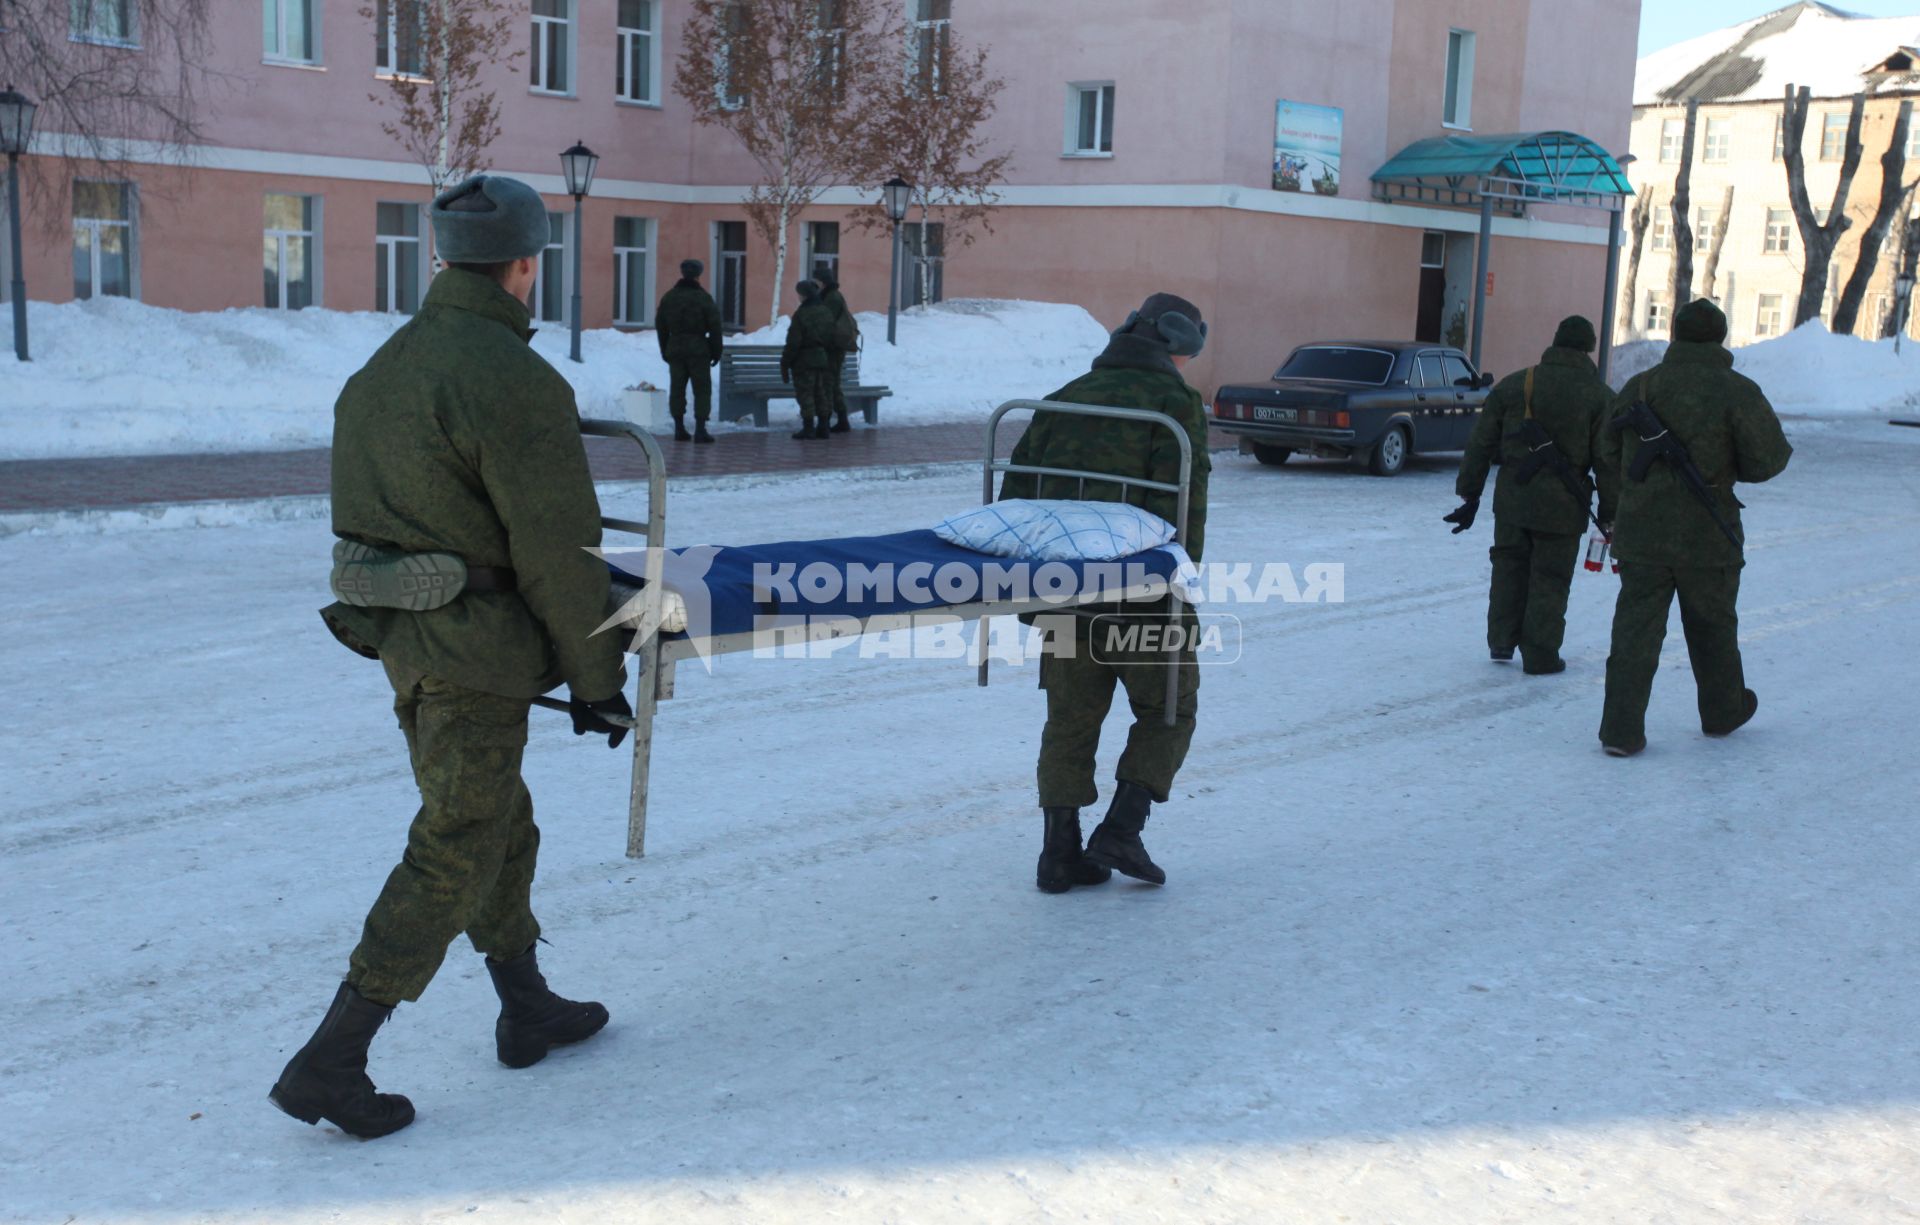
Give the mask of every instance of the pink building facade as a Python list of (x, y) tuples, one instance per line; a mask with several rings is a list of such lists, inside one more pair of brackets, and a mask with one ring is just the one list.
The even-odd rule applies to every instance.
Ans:
[[(1566, 129), (1622, 151), (1630, 122), (1639, 0), (1204, 0), (1138, 14), (1084, 0), (901, 0), (907, 20), (950, 21), (958, 36), (991, 49), (993, 70), (1005, 80), (992, 143), (1014, 155), (991, 234), (937, 257), (939, 296), (1070, 300), (1115, 323), (1150, 289), (1173, 290), (1201, 304), (1213, 325), (1213, 344), (1191, 373), (1199, 386), (1266, 375), (1296, 342), (1334, 336), (1406, 337), (1458, 327), (1470, 294), (1476, 213), (1375, 200), (1368, 177), (1406, 144), (1438, 135)], [(383, 44), (358, 4), (339, 0), (218, 0), (206, 144), (189, 169), (150, 160), (127, 183), (58, 191), (59, 226), (29, 224), (24, 270), (33, 299), (117, 292), (180, 309), (317, 305), (343, 310), (410, 309), (428, 272), (425, 174), (380, 127), (391, 114), (370, 99), (403, 49)], [(529, 180), (549, 197), (557, 239), (535, 305), (551, 327), (569, 310), (572, 200), (563, 193), (558, 153), (580, 139), (603, 156), (581, 227), (585, 326), (645, 327), (682, 257), (702, 258), (735, 323), (751, 329), (767, 324), (774, 260), (737, 205), (755, 169), (729, 135), (697, 124), (670, 84), (690, 6), (684, 0), (532, 0), (527, 29), (544, 53), (499, 76), (504, 122), (492, 169)], [(1607, 220), (1600, 213), (1542, 208), (1495, 224), (1485, 362), (1500, 371), (1533, 359), (1561, 315), (1601, 313)], [(786, 282), (830, 256), (856, 309), (885, 309), (891, 251), (884, 234), (856, 231), (848, 214), (869, 197), (836, 188), (794, 227)], [(58, 148), (60, 133), (40, 131), (36, 149)], [(59, 236), (71, 210), (73, 246)]]

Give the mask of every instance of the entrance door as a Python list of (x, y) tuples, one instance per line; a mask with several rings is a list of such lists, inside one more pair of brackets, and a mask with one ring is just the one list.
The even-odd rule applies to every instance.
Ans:
[(1446, 292), (1446, 234), (1428, 230), (1422, 236), (1419, 292), (1415, 340), (1422, 343), (1438, 343), (1442, 341)]
[(747, 227), (745, 222), (729, 221), (715, 223), (716, 269), (715, 294), (722, 316), (723, 328), (732, 331), (746, 331), (746, 253)]

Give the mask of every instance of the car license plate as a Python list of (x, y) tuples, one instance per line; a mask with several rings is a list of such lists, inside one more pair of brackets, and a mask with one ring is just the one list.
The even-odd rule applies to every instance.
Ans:
[(1298, 422), (1298, 410), (1293, 408), (1278, 407), (1256, 406), (1254, 410), (1254, 420), (1291, 423)]

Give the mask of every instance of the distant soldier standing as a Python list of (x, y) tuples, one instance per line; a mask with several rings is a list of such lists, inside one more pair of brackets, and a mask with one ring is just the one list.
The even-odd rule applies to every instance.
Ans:
[[(712, 403), (712, 367), (719, 365), (723, 354), (723, 322), (717, 303), (698, 281), (705, 268), (700, 260), (688, 259), (680, 264), (681, 279), (662, 297), (656, 312), (656, 334), (662, 358), (668, 363), (670, 375), (669, 407), (675, 424), (675, 440), (709, 444), (715, 441), (707, 429)], [(694, 395), (695, 431), (690, 435), (684, 427), (689, 383)]]
[(846, 355), (857, 348), (859, 335), (857, 322), (840, 290), (840, 285), (832, 273), (823, 269), (815, 274), (814, 280), (820, 285), (822, 301), (834, 314), (833, 344), (828, 348), (828, 358), (835, 375), (832, 386), (833, 432), (846, 432), (851, 429), (847, 402), (840, 373), (844, 368)]
[(336, 602), (321, 613), (341, 643), (384, 664), (421, 799), (401, 858), (370, 911), (346, 976), (316, 1033), (286, 1066), (269, 1096), (281, 1110), (309, 1124), (325, 1118), (349, 1134), (369, 1139), (399, 1130), (415, 1117), (407, 1098), (377, 1092), (366, 1072), (368, 1046), (398, 1002), (419, 1000), (460, 932), (481, 952), (501, 1005), (495, 1033), (497, 1058), (509, 1067), (529, 1067), (557, 1045), (589, 1038), (608, 1022), (606, 1008), (555, 996), (538, 968), (530, 896), (540, 836), (521, 769), (531, 699), (563, 683), (570, 686), (575, 734), (606, 733), (614, 746), (625, 733), (607, 719), (632, 715), (623, 694), (623, 652), (617, 635), (596, 633), (608, 601), (608, 570), (588, 549), (600, 542), (600, 517), (571, 388), (531, 347), (527, 297), (549, 232), (545, 204), (530, 186), (499, 176), (478, 176), (442, 194), (431, 208), (436, 249), (449, 266), (433, 279), (423, 307), (347, 383), (338, 400), (332, 455)]
[[(1747, 723), (1757, 711), (1758, 698), (1746, 685), (1738, 639), (1737, 597), (1744, 558), (1744, 536), (1734, 482), (1764, 483), (1785, 470), (1792, 452), (1773, 409), (1756, 383), (1732, 371), (1733, 355), (1723, 346), (1728, 322), (1717, 306), (1702, 298), (1680, 309), (1673, 323), (1673, 342), (1659, 366), (1630, 380), (1614, 403), (1620, 415), (1602, 436), (1600, 463), (1623, 479), (1612, 543), (1621, 579), (1607, 670), (1605, 704), (1599, 739), (1609, 756), (1629, 757), (1646, 748), (1644, 718), (1676, 594), (1697, 689), (1701, 728), (1709, 736), (1726, 736)], [(1689, 468), (1701, 479), (1698, 493), (1689, 480)]]
[(830, 414), (834, 387), (838, 385), (838, 372), (832, 368), (829, 354), (833, 337), (834, 319), (831, 309), (821, 300), (819, 285), (810, 279), (801, 281), (796, 289), (803, 301), (791, 319), (781, 361), (782, 380), (795, 388), (802, 421), (801, 429), (792, 436), (800, 440), (823, 440), (830, 437)]
[[(1527, 675), (1556, 674), (1566, 669), (1560, 654), (1570, 587), (1591, 510), (1593, 486), (1588, 482), (1601, 432), (1609, 419), (1612, 396), (1590, 355), (1596, 347), (1595, 330), (1589, 320), (1575, 315), (1561, 322), (1539, 365), (1506, 377), (1490, 393), (1470, 439), (1455, 485), (1463, 505), (1442, 519), (1455, 524), (1455, 535), (1472, 527), (1491, 465), (1500, 464), (1494, 499), (1495, 521), (1487, 644), (1494, 661), (1511, 661), (1517, 646)], [(1611, 522), (1615, 487), (1611, 471), (1601, 471), (1599, 521)]]
[[(1036, 776), (1045, 829), (1035, 883), (1050, 894), (1107, 881), (1112, 870), (1155, 884), (1165, 883), (1165, 873), (1150, 857), (1140, 837), (1153, 803), (1165, 803), (1190, 746), (1196, 723), (1199, 672), (1191, 647), (1171, 666), (1164, 651), (1094, 649), (1095, 620), (1077, 615), (1072, 649), (1042, 656), (1042, 681), (1048, 701)], [(1166, 414), (1186, 429), (1191, 443), (1190, 500), (1183, 545), (1197, 563), (1204, 550), (1209, 472), (1208, 426), (1202, 397), (1182, 378), (1181, 369), (1205, 347), (1206, 326), (1197, 307), (1176, 295), (1155, 293), (1116, 331), (1088, 374), (1045, 398), (1061, 402), (1152, 410)], [(1015, 463), (1141, 477), (1173, 485), (1181, 478), (1179, 445), (1162, 426), (1042, 411), (1013, 450)], [(1082, 493), (1075, 478), (1009, 473), (1002, 482), (1001, 498), (1082, 498), (1133, 503), (1171, 522), (1177, 522), (1177, 495), (1088, 480)], [(1096, 801), (1095, 757), (1116, 684), (1125, 689), (1133, 719), (1107, 814), (1082, 848), (1079, 812)], [(1180, 668), (1175, 723), (1165, 724), (1166, 669)]]

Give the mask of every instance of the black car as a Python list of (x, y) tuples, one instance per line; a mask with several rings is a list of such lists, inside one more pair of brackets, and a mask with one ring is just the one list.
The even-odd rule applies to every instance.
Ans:
[(1214, 396), (1214, 425), (1240, 437), (1241, 447), (1265, 464), (1282, 465), (1295, 452), (1321, 457), (1365, 459), (1371, 472), (1388, 477), (1402, 471), (1409, 455), (1464, 450), (1494, 378), (1479, 372), (1460, 350), (1441, 345), (1401, 342), (1323, 342), (1298, 347), (1268, 382), (1223, 385)]

